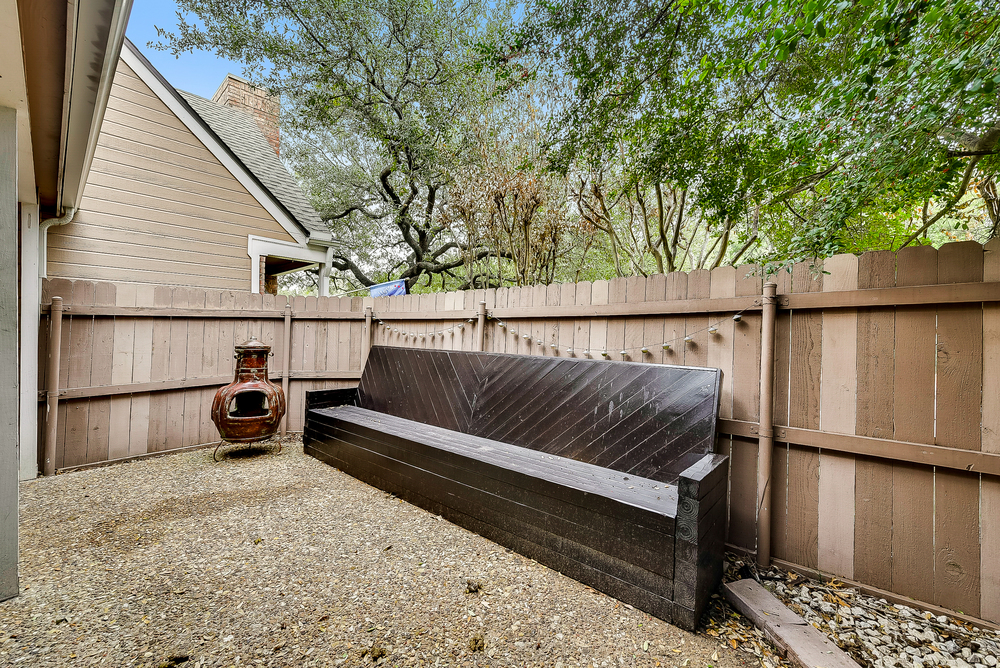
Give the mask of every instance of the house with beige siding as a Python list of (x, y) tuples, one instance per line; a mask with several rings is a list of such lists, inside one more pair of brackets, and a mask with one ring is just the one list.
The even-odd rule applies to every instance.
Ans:
[(276, 291), (276, 275), (312, 266), (320, 267), (320, 295), (327, 291), (332, 240), (329, 232), (281, 162), (277, 100), (240, 78), (229, 74), (211, 100), (177, 90), (164, 79), (133, 44), (126, 40), (115, 73), (89, 176), (78, 210), (68, 223), (47, 228), (43, 275), (52, 278), (100, 280), (117, 283), (179, 286), (259, 292)]

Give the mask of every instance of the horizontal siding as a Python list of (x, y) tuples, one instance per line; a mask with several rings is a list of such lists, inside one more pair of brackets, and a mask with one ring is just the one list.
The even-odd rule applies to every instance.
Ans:
[(49, 230), (48, 275), (52, 277), (221, 289), (247, 289), (251, 282), (250, 259), (247, 255), (247, 236), (251, 234), (286, 241), (294, 240), (211, 153), (124, 63), (120, 61), (81, 207), (73, 223)]
[(72, 257), (67, 257), (64, 251), (55, 248), (50, 254), (49, 260), (50, 272), (59, 275), (77, 275), (85, 277), (81, 280), (97, 280), (114, 282), (120, 284), (148, 284), (156, 286), (173, 284), (177, 286), (189, 286), (208, 285), (210, 289), (233, 290), (245, 291), (245, 286), (249, 281), (242, 276), (250, 270), (248, 256), (245, 268), (237, 278), (220, 275), (220, 269), (201, 264), (197, 265), (182, 265), (175, 263), (159, 263), (133, 258), (116, 258), (105, 255), (97, 257), (103, 260), (103, 264), (90, 263), (86, 264), (74, 262)]
[[(232, 214), (217, 214), (208, 219), (211, 223), (207, 223), (203, 212), (192, 206), (192, 213), (188, 214), (161, 209), (149, 209), (147, 200), (137, 196), (125, 196), (116, 191), (95, 188), (91, 196), (82, 200), (82, 206), (74, 224), (92, 220), (117, 219), (114, 223), (101, 223), (119, 226), (121, 229), (148, 230), (158, 233), (240, 246), (246, 248), (246, 221)], [(182, 228), (175, 231), (173, 227)]]

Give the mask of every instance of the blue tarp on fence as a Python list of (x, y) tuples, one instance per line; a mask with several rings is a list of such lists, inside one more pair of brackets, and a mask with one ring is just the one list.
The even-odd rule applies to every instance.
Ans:
[(404, 279), (381, 283), (369, 287), (371, 297), (379, 297), (401, 295), (407, 294)]

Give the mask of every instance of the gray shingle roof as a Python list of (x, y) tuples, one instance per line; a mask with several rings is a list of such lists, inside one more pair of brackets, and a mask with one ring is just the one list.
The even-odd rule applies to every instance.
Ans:
[(246, 113), (224, 106), (190, 93), (178, 90), (178, 92), (195, 112), (236, 155), (261, 183), (296, 219), (310, 234), (317, 233), (325, 237), (330, 230), (312, 207), (294, 179), (281, 162), (253, 119)]

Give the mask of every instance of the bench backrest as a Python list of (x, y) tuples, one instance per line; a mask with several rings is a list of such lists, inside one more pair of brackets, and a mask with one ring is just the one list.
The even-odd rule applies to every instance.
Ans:
[(550, 357), (373, 346), (359, 385), (360, 406), (408, 419), (549, 453), (668, 483), (675, 482), (680, 472), (714, 449), (721, 371), (717, 369)]

